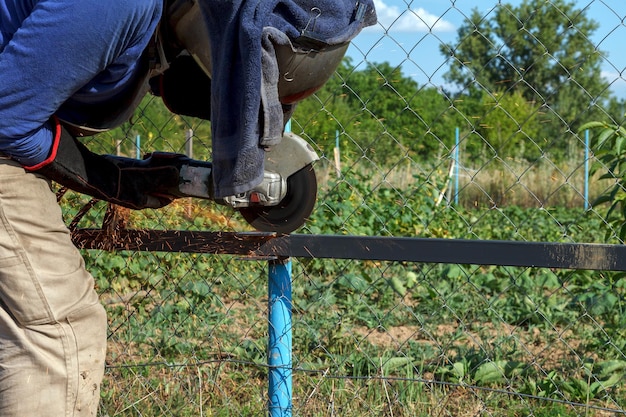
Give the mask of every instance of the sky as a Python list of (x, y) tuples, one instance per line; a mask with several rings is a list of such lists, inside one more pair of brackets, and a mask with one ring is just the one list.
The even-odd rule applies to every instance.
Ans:
[[(443, 75), (448, 69), (445, 56), (440, 53), (439, 48), (440, 43), (455, 43), (457, 36), (457, 30), (476, 7), (484, 16), (494, 12), (494, 8), (500, 3), (508, 3), (517, 7), (522, 0), (374, 0), (379, 20), (377, 25), (364, 30), (354, 39), (347, 53), (358, 67), (365, 62), (388, 62), (395, 66), (401, 65), (404, 75), (412, 77), (421, 85), (429, 84), (438, 87), (446, 87)], [(577, 9), (585, 9), (587, 17), (597, 22), (599, 26), (591, 38), (594, 43), (605, 55), (602, 65), (602, 75), (611, 85), (611, 89), (616, 96), (626, 99), (626, 29), (626, 0), (574, 0)]]

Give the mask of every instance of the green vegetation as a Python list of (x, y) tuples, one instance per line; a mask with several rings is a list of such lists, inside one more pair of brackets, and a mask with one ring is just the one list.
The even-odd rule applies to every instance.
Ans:
[(442, 53), (455, 56), (446, 77), (449, 81), (471, 90), (519, 92), (528, 100), (550, 108), (553, 113), (569, 123), (577, 119), (588, 109), (590, 98), (598, 101), (608, 98), (607, 83), (602, 79), (600, 65), (604, 54), (590, 42), (590, 37), (599, 27), (599, 23), (589, 19), (585, 9), (578, 8), (576, 2), (561, 0), (547, 2), (540, 0), (526, 0), (516, 7), (506, 5), (498, 8), (486, 18), (475, 9), (466, 23), (458, 31), (457, 42), (441, 46)]
[[(449, 91), (418, 83), (388, 63), (356, 63), (346, 58), (326, 87), (297, 107), (291, 129), (309, 140), (323, 158), (316, 168), (320, 182), (318, 206), (301, 233), (565, 242), (622, 243), (626, 234), (623, 184), (626, 135), (621, 125), (625, 103), (609, 96), (598, 66), (602, 53), (588, 42), (597, 26), (573, 2), (525, 0), (517, 8), (503, 3), (485, 18), (472, 13), (453, 45), (442, 45), (442, 53), (450, 56)], [(482, 266), (315, 260), (294, 260), (294, 415), (309, 416), (593, 416), (623, 414), (626, 401), (626, 275), (619, 273)], [(102, 416), (245, 416), (266, 414), (266, 262), (211, 255), (90, 251), (85, 257), (109, 313), (111, 338)], [(186, 130), (194, 129), (194, 157), (210, 159), (210, 123), (170, 114), (157, 99), (146, 98), (132, 123), (97, 137), (89, 146), (104, 152), (120, 152), (134, 157), (135, 136), (141, 136), (143, 150), (185, 151)], [(128, 227), (203, 230), (250, 230), (236, 213), (206, 202), (181, 200), (162, 210), (129, 213)], [(584, 164), (582, 131), (589, 129), (593, 135), (592, 208), (585, 212), (581, 193)], [(450, 204), (450, 161), (459, 127), (462, 174), (458, 205)], [(80, 227), (100, 226), (104, 215), (99, 204), (82, 219)], [(68, 222), (88, 200), (69, 197), (63, 201)], [(341, 175), (335, 173), (333, 154), (338, 132), (341, 151)]]
[(609, 222), (618, 233), (619, 238), (623, 241), (626, 237), (626, 193), (624, 188), (626, 179), (626, 129), (621, 126), (598, 121), (585, 124), (581, 129), (590, 129), (598, 132), (594, 137), (594, 149), (596, 149), (595, 162), (592, 168), (592, 172), (601, 174), (600, 179), (610, 180), (610, 187), (599, 197), (595, 204), (608, 204), (609, 208), (606, 217)]
[[(370, 415), (425, 416), (436, 412), (470, 416), (469, 409), (507, 416), (537, 415), (602, 416), (601, 408), (619, 409), (626, 399), (626, 316), (625, 311), (626, 279), (623, 274), (526, 268), (372, 262), (315, 259), (294, 261), (294, 405), (296, 415), (327, 416), (331, 405), (344, 416)], [(109, 312), (111, 336), (107, 380), (103, 394), (103, 408), (108, 415), (264, 415), (266, 392), (266, 263), (212, 255), (91, 251), (85, 256)], [(365, 180), (349, 184), (344, 180), (331, 181), (321, 189), (326, 193), (303, 232), (432, 237), (561, 241), (603, 241), (606, 225), (595, 212), (563, 208), (539, 209), (511, 207), (486, 211), (439, 205), (425, 189), (401, 201), (397, 190), (373, 188)], [(132, 212), (129, 221), (133, 227), (200, 229), (244, 229), (228, 212), (202, 202), (180, 202), (159, 212)], [(97, 209), (81, 225), (102, 221)]]

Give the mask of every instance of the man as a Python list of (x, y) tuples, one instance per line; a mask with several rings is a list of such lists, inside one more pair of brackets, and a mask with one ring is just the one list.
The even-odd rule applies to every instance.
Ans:
[[(106, 316), (94, 290), (94, 283), (70, 237), (50, 185), (50, 180), (89, 195), (133, 209), (160, 208), (174, 199), (168, 191), (178, 186), (178, 169), (162, 161), (152, 165), (92, 153), (76, 139), (85, 126), (113, 127), (130, 114), (148, 86), (147, 78), (154, 75), (163, 79), (169, 60), (179, 58), (155, 42), (155, 35), (167, 35), (178, 8), (196, 2), (168, 0), (168, 19), (156, 31), (163, 14), (163, 0), (0, 0), (0, 415), (4, 417), (65, 416), (95, 416), (97, 411), (106, 350)], [(233, 0), (202, 2), (204, 30), (212, 31), (213, 79), (221, 80), (210, 100), (198, 100), (212, 109), (190, 109), (193, 114), (212, 119), (214, 157), (219, 161), (214, 168), (216, 197), (226, 198), (258, 186), (263, 179), (263, 153), (266, 145), (280, 138), (284, 110), (276, 95), (277, 72), (269, 84), (259, 68), (266, 62), (275, 69), (267, 55), (274, 48), (268, 40), (287, 43), (300, 36), (316, 44), (346, 43), (364, 26), (376, 21), (371, 0), (355, 3), (351, 0), (319, 0), (311, 7), (312, 0), (285, 1), (282, 8), (275, 7), (277, 1), (251, 2)], [(174, 36), (169, 46), (177, 54), (194, 48)], [(242, 81), (228, 76), (232, 63), (245, 74), (255, 73)], [(220, 27), (234, 20), (240, 23), (233, 32)], [(243, 98), (236, 101), (227, 99), (237, 87)], [(248, 58), (236, 62), (239, 51), (244, 51)], [(249, 40), (245, 45), (233, 42), (242, 36)], [(208, 85), (206, 70), (198, 82)], [(281, 29), (264, 33), (268, 25)], [(158, 95), (177, 97), (159, 89)], [(268, 101), (267, 89), (275, 91)], [(238, 131), (241, 120), (246, 127)]]
[[(71, 175), (72, 168), (61, 165), (82, 153), (102, 168), (102, 179), (88, 185), (89, 178), (75, 179), (79, 189), (133, 208), (159, 207), (169, 203), (168, 197), (150, 195), (156, 185), (140, 170), (125, 175), (125, 183), (106, 175), (123, 172), (114, 163), (85, 151), (71, 136), (55, 116), (62, 105), (72, 97), (80, 100), (86, 97), (113, 97), (132, 81), (141, 55), (148, 44), (161, 17), (162, 0), (83, 0), (79, 2), (52, 0), (0, 0), (0, 415), (8, 417), (61, 416), (95, 416), (97, 411), (106, 350), (106, 316), (95, 292), (93, 278), (85, 269), (81, 255), (72, 243), (48, 179), (53, 177), (63, 183), (63, 177)], [(165, 168), (160, 173), (176, 180), (175, 173)]]

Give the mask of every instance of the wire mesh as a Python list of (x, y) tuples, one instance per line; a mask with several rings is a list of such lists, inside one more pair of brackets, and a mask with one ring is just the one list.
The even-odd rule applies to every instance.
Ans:
[[(626, 38), (626, 7), (621, 0), (480, 2), (470, 6), (457, 1), (424, 2), (376, 1), (380, 24), (361, 33), (327, 87), (298, 105), (290, 129), (307, 140), (322, 157), (315, 167), (319, 185), (317, 207), (300, 233), (588, 243), (624, 243), (620, 126), (625, 117), (625, 66), (620, 49), (604, 50)], [(293, 414), (304, 416), (522, 416), (605, 416), (626, 414), (626, 348), (625, 279), (622, 273), (538, 268), (320, 259), (293, 259)], [(221, 255), (91, 250), (84, 254), (109, 315), (109, 347), (100, 416), (246, 416), (267, 413), (267, 262)], [(84, 140), (92, 150), (134, 156), (155, 150), (189, 153), (196, 159), (210, 160), (210, 122), (170, 114), (156, 97), (145, 98), (132, 120), (118, 129)], [(161, 210), (133, 212), (96, 203), (75, 227), (98, 227), (104, 222), (112, 235), (121, 227), (188, 230), (244, 231), (252, 229), (235, 211), (206, 201), (181, 199)], [(69, 192), (62, 201), (69, 224), (89, 200)], [(583, 128), (594, 120), (614, 133)]]

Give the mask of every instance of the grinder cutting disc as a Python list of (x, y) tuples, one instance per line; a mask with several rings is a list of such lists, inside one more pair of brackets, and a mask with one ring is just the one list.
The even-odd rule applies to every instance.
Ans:
[(290, 233), (301, 227), (307, 220), (314, 208), (316, 202), (317, 192), (317, 182), (315, 172), (311, 163), (287, 178), (287, 192), (285, 196), (278, 205), (272, 206), (255, 206), (240, 208), (239, 211), (247, 222), (256, 229), (260, 231), (267, 232)]

